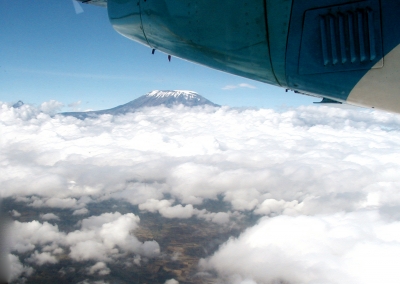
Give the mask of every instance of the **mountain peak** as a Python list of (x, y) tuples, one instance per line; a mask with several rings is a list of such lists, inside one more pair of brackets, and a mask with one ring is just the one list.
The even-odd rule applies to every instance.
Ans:
[(155, 90), (151, 92), (123, 105), (118, 106), (111, 109), (101, 110), (97, 111), (83, 112), (72, 112), (60, 113), (63, 115), (72, 116), (76, 117), (80, 119), (84, 119), (88, 117), (94, 117), (103, 114), (120, 115), (136, 111), (141, 108), (146, 107), (153, 107), (162, 105), (166, 107), (172, 107), (178, 105), (183, 105), (187, 107), (203, 106), (206, 105), (215, 107), (219, 107), (219, 105), (215, 104), (193, 91), (183, 90)]

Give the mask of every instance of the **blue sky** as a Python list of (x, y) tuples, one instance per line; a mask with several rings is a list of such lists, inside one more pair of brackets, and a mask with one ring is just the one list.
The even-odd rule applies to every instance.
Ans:
[[(70, 110), (67, 105), (81, 100), (80, 109), (104, 109), (128, 102), (155, 89), (183, 89), (195, 91), (216, 103), (236, 107), (258, 107), (279, 109), (310, 104), (318, 99), (298, 95), (279, 88), (221, 72), (176, 58), (168, 62), (167, 55), (159, 52), (152, 56), (149, 48), (127, 39), (115, 32), (109, 22), (106, 9), (89, 5), (82, 5), (84, 13), (76, 14), (71, 0), (43, 0), (39, 1), (25, 0), (12, 1), (0, 0), (0, 23), (2, 27), (2, 35), (0, 39), (0, 101), (11, 102), (22, 100), (26, 103), (36, 104), (53, 99), (61, 102), (66, 106), (63, 110)], [(226, 88), (226, 86), (236, 86), (237, 88)]]

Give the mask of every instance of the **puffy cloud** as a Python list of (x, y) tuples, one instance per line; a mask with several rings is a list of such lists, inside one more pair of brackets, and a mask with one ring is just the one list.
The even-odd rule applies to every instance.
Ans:
[(27, 262), (32, 262), (36, 264), (36, 265), (40, 265), (40, 266), (47, 263), (54, 264), (58, 262), (58, 261), (55, 256), (54, 256), (47, 252), (40, 253), (37, 251), (35, 251), (27, 260), (29, 261)]
[(139, 205), (139, 209), (141, 210), (145, 210), (153, 213), (158, 211), (164, 208), (167, 208), (171, 206), (173, 202), (168, 200), (164, 200), (148, 199), (146, 202)]
[(219, 224), (224, 224), (229, 222), (230, 218), (229, 214), (225, 212), (217, 212), (212, 218), (212, 222)]
[(129, 213), (123, 215), (118, 212), (114, 213), (105, 213), (99, 216), (92, 216), (81, 221), (81, 229), (70, 233), (66, 236), (65, 241), (70, 247), (70, 257), (75, 260), (79, 261), (88, 260), (93, 260), (108, 261), (113, 257), (118, 257), (122, 254), (130, 252), (148, 257), (156, 257), (160, 252), (160, 248), (157, 242), (153, 241), (140, 242), (131, 232), (138, 228), (140, 219), (135, 214)]
[(163, 284), (178, 284), (180, 283), (176, 280), (174, 279), (170, 279), (168, 280)]
[(174, 218), (187, 219), (193, 216), (197, 216), (198, 218), (214, 222), (220, 224), (228, 223), (230, 219), (230, 212), (209, 212), (204, 209), (201, 210), (194, 208), (192, 204), (184, 205), (178, 204), (173, 206), (173, 200), (164, 200), (149, 199), (145, 203), (139, 204), (139, 209), (145, 211), (151, 212), (153, 213), (157, 212), (166, 218)]
[(104, 262), (97, 262), (97, 263), (89, 268), (88, 273), (89, 274), (93, 274), (97, 273), (102, 276), (104, 275), (108, 275), (111, 271), (110, 270)]
[(400, 221), (391, 222), (383, 221), (378, 211), (360, 211), (353, 213), (338, 213), (331, 215), (303, 216), (292, 217), (288, 216), (279, 216), (272, 218), (264, 218), (255, 226), (247, 230), (237, 239), (231, 239), (227, 242), (210, 258), (201, 260), (201, 266), (205, 269), (215, 269), (223, 280), (227, 283), (243, 283), (248, 280), (257, 283), (374, 283), (380, 282), (389, 283), (396, 283), (400, 274), (397, 268), (397, 264), (400, 260), (400, 238), (397, 233), (400, 228)]
[(38, 246), (46, 245), (50, 244), (57, 243), (65, 237), (64, 233), (60, 232), (57, 225), (52, 225), (47, 222), (41, 223), (37, 221), (25, 222), (14, 221), (13, 226), (11, 232), (13, 236), (12, 239), (12, 250), (21, 253), (25, 253), (34, 250)]
[(258, 208), (254, 210), (254, 213), (262, 215), (282, 215), (280, 214), (289, 215), (298, 215), (302, 208), (302, 203), (299, 204), (296, 200), (288, 202), (287, 202), (283, 200), (267, 199), (262, 202), (262, 203), (258, 205)]
[(80, 208), (82, 209), (78, 209), (73, 212), (72, 215), (84, 215), (89, 213), (89, 210), (86, 208)]
[(10, 212), (12, 217), (20, 217), (21, 215), (17, 210), (13, 210)]
[(162, 216), (168, 218), (181, 218), (186, 219), (192, 217), (193, 213), (193, 207), (191, 204), (184, 206), (183, 206), (180, 204), (177, 205), (172, 207), (161, 208), (159, 211)]
[(9, 281), (14, 281), (18, 280), (21, 276), (30, 276), (34, 271), (33, 267), (26, 266), (22, 264), (17, 256), (13, 254), (9, 254), (10, 269), (8, 277)]
[[(57, 225), (52, 225), (47, 222), (41, 223), (37, 221), (25, 222), (14, 221), (12, 230), (13, 235), (11, 248), (13, 252), (26, 253), (33, 251), (28, 261), (40, 265), (47, 263), (58, 263), (57, 255), (64, 252), (63, 246), (69, 249), (69, 255), (73, 260), (80, 261), (90, 260), (109, 261), (114, 258), (118, 258), (127, 253), (132, 253), (148, 257), (156, 257), (160, 252), (160, 247), (156, 241), (150, 241), (140, 242), (133, 234), (134, 230), (138, 228), (140, 220), (137, 216), (131, 213), (123, 214), (117, 212), (115, 213), (105, 213), (98, 216), (92, 216), (81, 221), (80, 229), (69, 233), (60, 232)], [(37, 251), (42, 247), (42, 252)]]
[(162, 200), (150, 199), (145, 202), (139, 205), (139, 209), (148, 211), (153, 213), (158, 211), (163, 217), (168, 218), (179, 218), (186, 219), (192, 217), (195, 212), (194, 208), (191, 204), (183, 206), (180, 204), (172, 206), (173, 202), (168, 200)]
[(230, 212), (210, 212), (204, 209), (201, 210), (197, 209), (192, 210), (194, 211), (194, 215), (198, 217), (199, 219), (203, 219), (215, 223), (220, 224), (220, 225), (229, 223), (231, 217), (238, 217), (241, 215), (238, 211), (233, 213), (229, 211)]
[(154, 240), (152, 241), (146, 241), (141, 245), (139, 250), (138, 253), (146, 257), (150, 257), (150, 258), (158, 256), (160, 253), (160, 248), (159, 244), (155, 241)]
[(49, 114), (54, 114), (61, 109), (64, 105), (60, 102), (53, 100), (49, 100), (51, 101), (45, 102), (41, 104), (39, 109), (43, 112)]
[(42, 214), (41, 213), (40, 218), (47, 221), (50, 220), (60, 220), (60, 219), (56, 214), (52, 213), (45, 213), (47, 214)]
[(72, 245), (70, 249), (71, 250), (70, 255), (71, 258), (77, 261), (92, 260), (103, 260), (108, 261), (110, 260), (109, 255), (118, 253), (118, 250), (114, 249), (107, 250), (107, 246), (106, 248), (101, 241), (95, 240), (95, 235), (91, 234), (86, 234), (85, 239), (76, 243), (76, 244)]

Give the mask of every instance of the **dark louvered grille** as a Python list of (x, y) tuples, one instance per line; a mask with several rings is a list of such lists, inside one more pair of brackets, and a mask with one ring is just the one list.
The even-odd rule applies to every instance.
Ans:
[(321, 43), (323, 59), (324, 66), (340, 64), (360, 63), (368, 61), (373, 61), (376, 57), (376, 41), (374, 27), (374, 15), (373, 11), (367, 8), (362, 10), (350, 11), (346, 13), (328, 14), (320, 16)]
[(367, 70), (373, 68), (383, 68), (383, 51), (379, 0), (367, 0), (365, 1), (360, 1), (322, 8), (310, 9), (305, 12), (304, 17), (303, 28), (299, 58), (299, 74), (312, 74), (347, 71), (358, 70)]

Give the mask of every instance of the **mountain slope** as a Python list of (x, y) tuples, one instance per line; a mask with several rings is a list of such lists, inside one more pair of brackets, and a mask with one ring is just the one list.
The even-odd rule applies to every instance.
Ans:
[(171, 90), (163, 91), (155, 90), (128, 103), (118, 106), (114, 108), (104, 110), (83, 112), (69, 112), (59, 113), (62, 115), (69, 116), (73, 116), (82, 119), (89, 117), (93, 117), (104, 114), (118, 115), (122, 115), (127, 113), (134, 112), (139, 109), (145, 107), (153, 107), (163, 105), (166, 107), (171, 107), (182, 104), (183, 105), (189, 107), (208, 105), (211, 106), (219, 107), (219, 105), (213, 103), (195, 92), (191, 91), (179, 90), (169, 91)]

